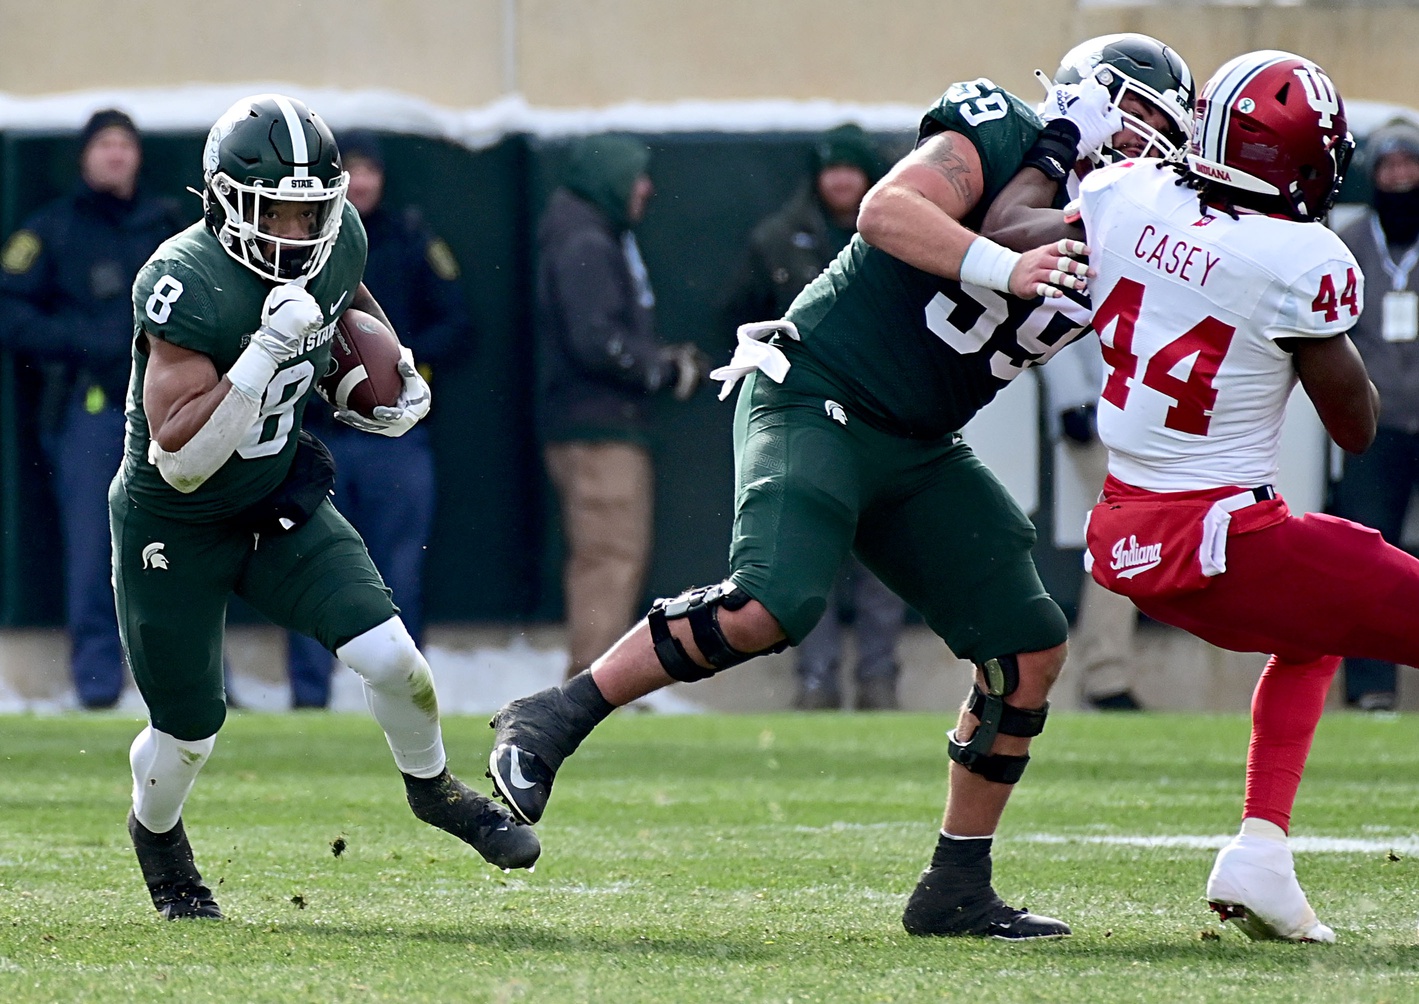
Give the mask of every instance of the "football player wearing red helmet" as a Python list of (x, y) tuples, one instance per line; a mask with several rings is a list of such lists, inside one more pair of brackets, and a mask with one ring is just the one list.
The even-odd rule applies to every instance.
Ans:
[(1136, 160), (1095, 170), (1081, 184), (1081, 213), (1098, 276), (1090, 295), (1107, 371), (1098, 412), (1099, 434), (1110, 450), (1109, 477), (1089, 523), (1087, 564), (1100, 584), (1130, 597), (1143, 612), (1223, 648), (1271, 654), (1256, 689), (1241, 833), (1219, 852), (1207, 884), (1207, 899), (1225, 920), (1234, 920), (1250, 937), (1330, 942), (1336, 935), (1318, 920), (1297, 880), (1287, 839), (1292, 808), (1312, 738), (1342, 654), (1407, 662), (1419, 657), (1419, 562), (1365, 526), (1323, 515), (1293, 516), (1274, 490), (1286, 402), (1299, 381), (1335, 443), (1350, 453), (1364, 452), (1375, 436), (1379, 397), (1348, 334), (1362, 312), (1364, 275), (1341, 239), (1319, 223), (1335, 198), (1353, 149), (1342, 100), (1332, 80), (1312, 60), (1270, 49), (1241, 55), (1222, 66), (1203, 88), (1187, 153), (1177, 161)]
[(1333, 204), (1355, 148), (1340, 96), (1329, 76), (1312, 61), (1283, 51), (1267, 50), (1240, 55), (1222, 66), (1206, 84), (1196, 107), (1196, 123), (1186, 156), (1187, 173), (1206, 201), (1221, 208), (1237, 207), (1300, 221), (1322, 220)]

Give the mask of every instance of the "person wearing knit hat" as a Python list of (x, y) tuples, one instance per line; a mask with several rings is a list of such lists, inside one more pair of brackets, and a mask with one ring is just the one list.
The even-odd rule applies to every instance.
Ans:
[[(1398, 118), (1373, 131), (1364, 145), (1364, 158), (1372, 188), (1369, 210), (1338, 232), (1366, 275), (1369, 297), (1380, 296), (1379, 309), (1364, 310), (1350, 334), (1383, 401), (1375, 442), (1362, 454), (1345, 454), (1341, 478), (1333, 488), (1332, 513), (1379, 530), (1390, 544), (1400, 545), (1413, 489), (1419, 484), (1419, 274), (1419, 123)], [(1373, 659), (1350, 658), (1344, 662), (1345, 704), (1366, 711), (1394, 711), (1398, 701), (1396, 665)]]
[(126, 681), (111, 581), (107, 489), (122, 456), (133, 319), (130, 290), (138, 270), (160, 243), (187, 223), (174, 201), (150, 197), (140, 191), (141, 140), (133, 120), (120, 109), (94, 111), (79, 131), (79, 183), (72, 193), (39, 209), (9, 238), (0, 254), (0, 341), (43, 374), (42, 400), (36, 416), (38, 437), (50, 461), (55, 500), (62, 530), (66, 615), (71, 642), (71, 669), (79, 703), (86, 708), (109, 708), (118, 701)]
[(871, 184), (880, 179), (883, 173), (883, 164), (876, 147), (869, 134), (855, 123), (847, 123), (828, 131), (814, 148), (816, 170), (820, 173), (823, 169), (836, 165), (846, 165), (858, 168)]
[[(721, 303), (723, 331), (732, 332), (742, 323), (782, 317), (802, 288), (816, 278), (853, 236), (861, 200), (883, 173), (883, 164), (871, 137), (859, 125), (848, 123), (827, 131), (811, 146), (812, 173), (781, 208), (760, 222), (751, 233), (748, 247)], [(838, 611), (849, 610), (856, 643), (853, 706), (860, 710), (896, 709), (899, 668), (896, 652), (907, 605), (853, 557), (845, 562), (828, 600), (828, 612), (798, 646), (796, 653), (797, 688), (793, 705), (800, 710), (830, 710), (843, 706), (843, 694), (839, 679), (844, 639)]]

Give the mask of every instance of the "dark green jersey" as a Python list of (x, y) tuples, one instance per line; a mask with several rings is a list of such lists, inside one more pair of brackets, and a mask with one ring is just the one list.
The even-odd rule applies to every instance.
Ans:
[(346, 203), (339, 237), (327, 263), (307, 285), (329, 323), (309, 340), (296, 357), (281, 366), (266, 389), (259, 415), (230, 459), (212, 477), (190, 494), (181, 494), (165, 482), (148, 458), (149, 430), (141, 396), (148, 357), (143, 332), (210, 357), (219, 375), (228, 371), (260, 325), (262, 306), (273, 285), (229, 256), (203, 222), (195, 224), (162, 244), (139, 273), (134, 284), (134, 348), (126, 411), (127, 425), (123, 479), (128, 494), (142, 507), (158, 514), (193, 522), (214, 521), (237, 513), (270, 493), (283, 482), (293, 456), (305, 406), (318, 374), (324, 373), (330, 359), (329, 341), (336, 319), (349, 304), (363, 276), (367, 247), (366, 236), (357, 212)]
[[(966, 285), (919, 270), (869, 245), (858, 234), (827, 269), (796, 298), (787, 315), (797, 325), (803, 343), (784, 346), (791, 360), (821, 374), (843, 390), (844, 402), (886, 431), (915, 438), (936, 438), (960, 428), (1010, 380), (1077, 337), (1087, 320), (1087, 310), (1064, 299), (1026, 301), (985, 288)], [(962, 134), (976, 146), (985, 178), (982, 198), (962, 224), (977, 230), (993, 199), (1014, 175), (1043, 125), (1027, 104), (984, 78), (952, 85), (923, 119), (917, 142), (943, 130)]]

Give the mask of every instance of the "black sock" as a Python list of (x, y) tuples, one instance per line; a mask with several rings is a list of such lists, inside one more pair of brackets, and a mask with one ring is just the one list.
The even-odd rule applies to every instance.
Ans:
[(931, 860), (931, 868), (946, 866), (960, 868), (985, 867), (989, 869), (993, 837), (953, 839), (942, 833), (939, 838)]
[(578, 674), (563, 684), (561, 689), (570, 700), (592, 717), (592, 725), (598, 724), (612, 713), (616, 707), (605, 699), (593, 678), (591, 671), (587, 670)]

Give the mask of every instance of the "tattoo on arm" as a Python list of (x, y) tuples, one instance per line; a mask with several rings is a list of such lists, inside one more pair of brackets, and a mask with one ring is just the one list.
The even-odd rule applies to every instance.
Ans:
[(976, 198), (972, 184), (974, 172), (966, 161), (956, 150), (954, 138), (948, 133), (941, 133), (938, 140), (927, 145), (922, 151), (924, 162), (943, 177), (955, 190), (963, 202), (969, 204), (974, 202)]

